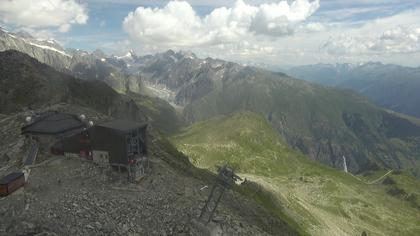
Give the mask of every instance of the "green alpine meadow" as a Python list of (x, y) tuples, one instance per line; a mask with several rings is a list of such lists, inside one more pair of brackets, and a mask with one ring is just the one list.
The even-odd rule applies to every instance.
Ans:
[[(389, 171), (380, 170), (359, 175), (355, 175), (325, 166), (309, 159), (300, 152), (290, 148), (283, 138), (274, 131), (268, 121), (259, 114), (248, 112), (241, 112), (226, 116), (221, 116), (202, 122), (197, 123), (172, 136), (171, 140), (178, 149), (187, 156), (194, 165), (200, 168), (215, 171), (215, 166), (226, 164), (232, 166), (239, 175), (248, 181), (258, 184), (263, 189), (258, 191), (248, 190), (249, 194), (276, 213), (278, 217), (291, 220), (307, 235), (358, 235), (365, 231), (369, 235), (418, 235), (420, 231), (418, 220), (420, 216), (420, 192), (418, 187), (420, 182), (409, 174), (404, 172), (392, 172), (383, 178), (381, 177)], [(271, 192), (273, 197), (264, 197), (265, 190)], [(388, 184), (384, 179), (393, 182)]]

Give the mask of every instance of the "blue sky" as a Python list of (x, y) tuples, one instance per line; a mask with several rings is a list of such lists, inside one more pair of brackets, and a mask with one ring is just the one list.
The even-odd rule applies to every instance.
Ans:
[[(134, 49), (138, 54), (153, 53), (169, 49), (193, 51), (200, 56), (211, 56), (251, 64), (289, 65), (320, 63), (332, 63), (378, 61), (415, 66), (420, 66), (420, 0), (407, 0), (403, 1), (391, 0), (292, 0), (287, 1), (271, 0), (242, 0), (237, 1), (215, 0), (211, 1), (199, 0), (178, 1), (148, 0), (13, 0), (0, 3), (0, 24), (11, 31), (25, 30), (41, 38), (54, 38), (67, 47), (83, 49), (91, 51), (98, 48), (108, 53), (121, 54), (130, 49)], [(25, 19), (27, 15), (39, 16), (35, 19)], [(25, 11), (30, 14), (20, 14)]]
[[(127, 38), (128, 36), (122, 27), (122, 22), (129, 12), (135, 11), (137, 7), (141, 6), (148, 7), (161, 7), (165, 5), (165, 1), (96, 1), (85, 1), (88, 5), (90, 20), (84, 25), (77, 25), (69, 32), (60, 36), (61, 41), (65, 41), (67, 46), (73, 48), (78, 48), (91, 51), (101, 47), (98, 43), (98, 40), (103, 43), (112, 43), (117, 41), (121, 41)], [(193, 8), (201, 15), (205, 15), (211, 12), (214, 8), (214, 6), (209, 6), (197, 5)], [(136, 4), (135, 2), (140, 2), (140, 4)], [(153, 5), (152, 2), (156, 2)]]
[[(122, 26), (122, 22), (129, 12), (135, 11), (138, 6), (151, 7), (162, 7), (169, 1), (136, 1), (124, 0), (120, 1), (116, 0), (87, 0), (82, 2), (88, 4), (89, 14), (90, 18), (86, 25), (75, 25), (72, 31), (61, 36), (68, 47), (85, 49), (86, 50), (95, 50), (98, 46), (98, 40), (110, 43), (123, 40), (128, 37)], [(420, 6), (420, 1), (361, 1), (339, 0), (321, 0), (320, 9), (310, 17), (314, 20), (324, 22), (337, 22), (357, 25), (381, 17), (389, 16)], [(235, 1), (210, 1), (190, 1), (192, 6), (200, 16), (204, 16), (208, 14), (215, 8), (222, 6), (232, 6)], [(245, 1), (252, 3), (277, 2), (275, 1)], [(67, 37), (71, 39), (66, 40)]]

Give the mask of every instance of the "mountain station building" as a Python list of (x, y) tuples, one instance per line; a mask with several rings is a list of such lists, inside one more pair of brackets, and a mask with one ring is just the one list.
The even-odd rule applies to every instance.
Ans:
[[(147, 123), (141, 123), (125, 120), (114, 120), (107, 122), (93, 125), (85, 121), (84, 117), (75, 115), (57, 112), (47, 112), (37, 116), (28, 124), (21, 128), (21, 133), (31, 140), (33, 145), (49, 151), (54, 155), (79, 156), (91, 160), (100, 165), (109, 165), (120, 170), (128, 170), (129, 181), (133, 181), (136, 177), (143, 175), (145, 171), (149, 166), (147, 155)], [(25, 163), (32, 164), (36, 159), (29, 154)]]

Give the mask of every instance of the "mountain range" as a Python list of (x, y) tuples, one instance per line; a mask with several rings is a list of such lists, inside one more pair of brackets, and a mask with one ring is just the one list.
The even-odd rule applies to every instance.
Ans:
[(140, 80), (141, 79), (127, 73), (127, 65), (116, 57), (108, 57), (101, 50), (97, 50), (91, 53), (77, 49), (65, 49), (57, 42), (53, 40), (42, 40), (34, 38), (30, 34), (23, 32), (15, 33), (7, 32), (0, 28), (0, 51), (11, 50), (16, 50), (27, 54), (41, 62), (46, 64), (59, 71), (67, 73), (78, 78), (87, 79), (95, 79), (104, 81), (113, 88), (118, 91), (124, 92), (128, 90), (138, 92)]
[[(263, 232), (269, 234), (283, 233), (287, 235), (355, 235), (364, 231), (374, 235), (389, 232), (398, 235), (416, 235), (420, 230), (415, 223), (419, 213), (418, 182), (414, 177), (420, 177), (420, 123), (418, 119), (379, 107), (366, 97), (348, 89), (334, 88), (294, 78), (286, 74), (212, 58), (200, 58), (191, 52), (171, 50), (153, 55), (139, 56), (132, 51), (121, 57), (109, 56), (98, 50), (91, 53), (72, 49), (64, 49), (56, 43), (34, 39), (26, 34), (16, 34), (3, 31), (0, 38), (0, 76), (0, 128), (19, 137), (8, 124), (14, 117), (40, 110), (65, 106), (77, 111), (85, 111), (105, 117), (122, 118), (138, 121), (148, 121), (151, 128), (152, 152), (171, 167), (165, 167), (157, 160), (155, 164), (158, 170), (150, 181), (150, 193), (156, 198), (153, 183), (172, 189), (164, 193), (182, 201), (197, 202), (206, 197), (196, 188), (210, 182), (211, 174), (191, 166), (190, 161), (197, 167), (214, 171), (214, 165), (229, 164), (248, 180), (234, 188), (222, 205), (224, 213), (235, 217), (225, 229), (254, 235)], [(16, 147), (17, 140), (8, 140), (4, 147)], [(169, 184), (171, 174), (175, 179), (176, 188)], [(234, 198), (239, 198), (250, 204), (235, 203)], [(236, 225), (246, 225), (243, 231), (237, 231)], [(165, 140), (168, 135), (176, 148)], [(177, 206), (194, 209), (186, 203)], [(345, 163), (350, 173), (343, 172)], [(168, 180), (162, 181), (161, 171)], [(185, 214), (194, 215), (186, 208)], [(391, 172), (391, 177), (384, 179)], [(195, 228), (187, 223), (187, 227)]]
[[(418, 155), (420, 132), (419, 121), (377, 107), (366, 98), (348, 90), (337, 89), (320, 86), (293, 78), (283, 73), (278, 73), (212, 58), (199, 59), (194, 53), (182, 51), (176, 52), (171, 50), (153, 55), (137, 56), (132, 50), (122, 57), (112, 56), (108, 57), (98, 50), (92, 53), (71, 49), (63, 50), (60, 46), (49, 45), (47, 40), (40, 48), (41, 42), (17, 34), (2, 32), (2, 49), (15, 49), (27, 53), (40, 61), (50, 65), (61, 71), (88, 81), (94, 79), (105, 82), (120, 93), (133, 92), (155, 96), (170, 103), (184, 121), (178, 123), (190, 124), (217, 116), (246, 110), (260, 114), (268, 120), (276, 131), (283, 136), (290, 145), (317, 161), (338, 168), (343, 168), (343, 155), (347, 158), (349, 171), (360, 172), (379, 168), (396, 169), (409, 168), (417, 176), (420, 162)], [(345, 65), (342, 70), (346, 71), (351, 69), (352, 65)], [(125, 76), (112, 77), (116, 72)], [(376, 67), (366, 64), (363, 68)]]
[(135, 60), (130, 60), (132, 71), (142, 78), (143, 92), (159, 96), (179, 108), (185, 121), (190, 124), (208, 119), (220, 115), (225, 115), (244, 110), (255, 112), (264, 116), (278, 133), (282, 135), (292, 147), (298, 149), (313, 159), (337, 168), (343, 168), (342, 156), (346, 156), (348, 161), (347, 165), (352, 172), (359, 172), (380, 168), (411, 168), (413, 173), (418, 173), (418, 152), (420, 132), (419, 121), (377, 107), (366, 98), (348, 90), (328, 88), (293, 78), (282, 73), (276, 73), (253, 67), (244, 66), (234, 63), (212, 58), (201, 59), (192, 53), (184, 52), (176, 52), (172, 50), (152, 56), (139, 57)]
[(384, 64), (377, 62), (368, 62), (370, 63), (350, 64), (319, 64), (294, 67), (284, 72), (297, 78), (324, 85), (334, 87), (350, 89), (358, 92), (371, 99), (375, 104), (391, 110), (420, 118), (420, 92), (420, 67), (415, 68), (389, 64)]

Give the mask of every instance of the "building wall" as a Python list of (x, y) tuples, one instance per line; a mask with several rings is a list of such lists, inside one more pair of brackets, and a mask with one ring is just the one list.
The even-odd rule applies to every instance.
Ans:
[[(109, 163), (121, 164), (126, 165), (128, 162), (128, 156), (127, 149), (128, 151), (127, 137), (130, 137), (131, 132), (122, 132), (118, 130), (110, 128), (98, 126), (94, 126), (88, 130), (90, 137), (92, 150), (104, 151), (108, 152), (109, 156)], [(141, 140), (141, 146), (139, 155), (147, 155), (147, 151), (146, 140), (147, 136), (146, 131), (146, 127), (140, 128), (133, 130), (139, 132)]]
[(86, 136), (87, 132), (83, 131), (82, 133), (76, 134), (72, 136), (63, 138), (63, 139), (57, 141), (53, 148), (57, 148), (62, 150), (63, 153), (73, 153), (78, 154), (82, 151), (89, 152), (91, 152), (92, 148), (91, 149), (90, 137)]
[(99, 126), (95, 126), (88, 130), (91, 138), (92, 149), (95, 150), (107, 151), (109, 154), (109, 159), (110, 163), (123, 164), (127, 164), (127, 160), (126, 147), (124, 135), (115, 130)]
[(34, 139), (38, 142), (39, 148), (39, 152), (44, 153), (50, 153), (51, 150), (57, 142), (57, 140), (55, 136), (47, 135), (34, 135), (33, 138)]
[(109, 152), (107, 151), (93, 150), (92, 152), (93, 160), (95, 163), (102, 164), (108, 164), (109, 162)]

